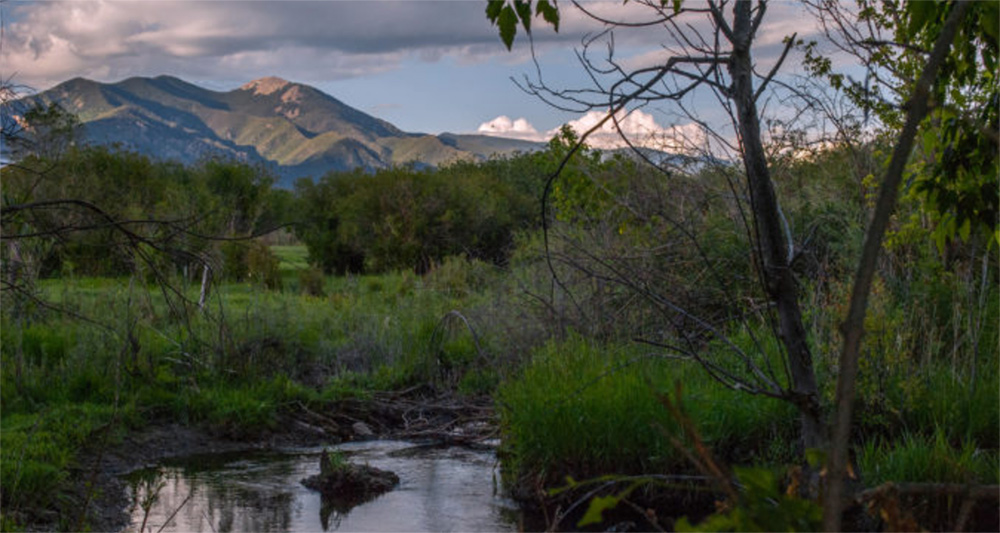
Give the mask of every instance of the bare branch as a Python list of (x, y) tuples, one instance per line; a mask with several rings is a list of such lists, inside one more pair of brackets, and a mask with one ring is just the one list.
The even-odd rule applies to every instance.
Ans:
[(783, 64), (790, 49), (794, 46), (797, 33), (793, 33), (792, 36), (787, 39), (786, 45), (781, 54), (777, 62), (773, 66), (768, 75), (764, 77), (760, 85), (757, 89), (753, 97), (755, 101), (758, 100), (770, 82), (774, 77)]

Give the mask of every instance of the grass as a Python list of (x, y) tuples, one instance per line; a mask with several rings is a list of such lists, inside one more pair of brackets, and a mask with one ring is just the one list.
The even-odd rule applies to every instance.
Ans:
[(675, 424), (656, 396), (672, 389), (677, 380), (684, 384), (684, 404), (708, 443), (722, 456), (730, 460), (771, 462), (792, 459), (791, 450), (771, 443), (785, 443), (794, 437), (794, 411), (784, 404), (766, 398), (748, 397), (717, 386), (700, 368), (668, 359), (648, 356), (646, 348), (635, 345), (604, 345), (577, 336), (564, 342), (552, 342), (534, 353), (531, 362), (514, 378), (502, 383), (498, 392), (504, 447), (504, 465), (519, 476), (540, 475), (550, 483), (559, 482), (563, 476), (588, 477), (611, 473), (624, 474), (692, 470), (666, 435), (676, 433)]
[(949, 440), (946, 429), (938, 427), (931, 434), (907, 433), (897, 440), (875, 439), (866, 442), (859, 452), (858, 463), (865, 475), (865, 484), (876, 485), (887, 482), (935, 482), (995, 484), (1000, 483), (1000, 464), (996, 453), (978, 447), (976, 441), (963, 441), (956, 443)]
[[(669, 391), (675, 382), (682, 382), (686, 411), (717, 457), (729, 464), (778, 466), (796, 463), (797, 412), (790, 404), (725, 389), (695, 365), (650, 356), (641, 346), (617, 343), (601, 343), (576, 336), (565, 342), (551, 342), (535, 352), (521, 372), (500, 384), (497, 396), (500, 407), (504, 462), (508, 480), (542, 481), (548, 487), (559, 486), (567, 474), (578, 479), (608, 474), (675, 473), (692, 470), (659, 427), (673, 433), (674, 424), (655, 397), (656, 392)], [(880, 390), (860, 397), (854, 434), (863, 478), (869, 486), (888, 480), (913, 481), (997, 483), (1000, 463), (1000, 390), (995, 355), (985, 358), (975, 381), (967, 373), (956, 372), (947, 360), (922, 366), (885, 364), (883, 355), (869, 352), (868, 366), (878, 365)], [(737, 344), (747, 344), (746, 332), (740, 330), (732, 338)], [(835, 375), (831, 368), (823, 366), (819, 375)], [(829, 359), (819, 358), (820, 365), (830, 364)]]
[[(160, 291), (126, 279), (74, 278), (43, 280), (39, 286), (43, 298), (101, 322), (101, 327), (41, 309), (6, 311), (0, 317), (0, 402), (2, 406), (0, 441), (4, 527), (12, 527), (33, 517), (25, 512), (56, 506), (73, 471), (73, 462), (84, 445), (93, 442), (93, 432), (108, 423), (117, 397), (120, 430), (133, 430), (154, 421), (202, 424), (232, 438), (247, 438), (279, 429), (280, 415), (300, 402), (315, 407), (378, 390), (392, 390), (425, 380), (441, 384), (439, 361), (448, 361), (457, 381), (446, 383), (470, 394), (489, 393), (499, 370), (470, 355), (470, 333), (448, 326), (434, 343), (431, 339), (442, 318), (455, 309), (475, 317), (477, 308), (492, 305), (496, 295), (479, 290), (446, 290), (406, 272), (376, 276), (326, 278), (326, 297), (301, 296), (293, 286), (284, 291), (265, 291), (251, 283), (229, 283), (216, 287), (207, 313), (192, 312), (186, 322), (173, 317)], [(486, 327), (477, 332), (485, 346), (496, 347), (501, 343)], [(283, 265), (293, 264), (304, 249), (292, 247), (283, 251)], [(189, 299), (197, 300), (199, 286), (194, 282), (179, 285)]]
[[(676, 426), (656, 397), (681, 381), (686, 409), (715, 454), (727, 463), (777, 465), (795, 462), (796, 411), (786, 403), (724, 389), (696, 365), (649, 355), (648, 349), (625, 340), (597, 340), (574, 334), (544, 340), (545, 325), (524, 308), (516, 281), (531, 273), (516, 271), (505, 274), (490, 265), (451, 258), (421, 278), (405, 271), (374, 276), (323, 277), (321, 296), (301, 293), (297, 275), (306, 267), (304, 246), (272, 247), (281, 260), (284, 291), (267, 291), (251, 283), (226, 283), (214, 288), (207, 314), (193, 310), (187, 321), (178, 320), (157, 288), (126, 279), (68, 278), (40, 282), (41, 293), (47, 300), (103, 322), (104, 328), (29, 306), (0, 316), (0, 444), (3, 527), (21, 525), (40, 509), (53, 508), (70, 517), (73, 505), (62, 496), (80, 449), (111, 421), (117, 397), (116, 435), (158, 420), (204, 425), (237, 439), (280, 430), (281, 414), (299, 403), (318, 408), (343, 400), (422, 383), (468, 395), (494, 394), (501, 422), (503, 466), (509, 480), (542, 480), (551, 488), (568, 474), (580, 479), (604, 474), (673, 473), (692, 469), (668, 437)], [(855, 432), (859, 461), (866, 484), (888, 480), (997, 482), (1000, 410), (995, 333), (983, 335), (974, 379), (967, 354), (938, 359), (927, 353), (909, 354), (922, 324), (886, 291), (875, 295)], [(807, 310), (818, 332), (835, 322), (840, 302), (815, 299)], [(817, 341), (818, 375), (829, 385), (836, 372), (825, 353), (835, 353), (835, 335)], [(749, 350), (755, 343), (749, 331), (738, 330), (731, 339)], [(197, 301), (199, 284), (194, 281), (179, 283), (186, 297)], [(770, 354), (778, 349), (773, 339), (764, 338), (763, 347)], [(707, 350), (721, 356), (724, 346), (709, 343)], [(982, 321), (990, 324), (997, 312), (992, 308)]]
[[(79, 404), (62, 403), (41, 410), (35, 413), (5, 413), (0, 424), (0, 478), (3, 488), (3, 530), (43, 510), (58, 510), (64, 521), (63, 528), (71, 528), (72, 524), (64, 522), (76, 518), (79, 510), (74, 508), (74, 502), (60, 497), (63, 484), (77, 467), (76, 460), (78, 450), (106, 436), (98, 434), (101, 429), (114, 431), (105, 437), (113, 442), (122, 426), (111, 426), (115, 408), (106, 404), (83, 403)], [(130, 413), (119, 413), (120, 418), (128, 418)]]
[(306, 245), (274, 245), (270, 246), (271, 251), (280, 259), (279, 269), (283, 272), (308, 269), (310, 266), (308, 263), (308, 251)]

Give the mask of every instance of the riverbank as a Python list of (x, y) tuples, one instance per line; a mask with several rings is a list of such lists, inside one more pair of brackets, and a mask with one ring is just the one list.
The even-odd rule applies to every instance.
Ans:
[[(205, 425), (155, 424), (128, 433), (112, 444), (105, 444), (97, 433), (92, 444), (80, 452), (66, 498), (73, 499), (80, 514), (74, 521), (96, 531), (120, 531), (130, 523), (129, 509), (134, 503), (125, 478), (128, 474), (169, 460), (193, 456), (245, 452), (271, 452), (294, 448), (334, 445), (346, 442), (379, 439), (409, 440), (453, 446), (472, 445), (497, 436), (489, 398), (457, 398), (451, 395), (431, 395), (424, 386), (391, 393), (376, 393), (364, 400), (347, 400), (318, 411), (301, 404), (281, 414), (274, 429), (236, 438), (230, 433)], [(27, 530), (48, 531), (67, 528), (64, 517), (43, 515), (25, 525)]]
[[(614, 497), (638, 477), (701, 475), (673, 442), (677, 424), (659, 399), (681, 381), (688, 415), (708, 446), (726, 465), (770, 469), (779, 478), (800, 460), (794, 409), (782, 401), (726, 388), (695, 363), (610, 331), (588, 330), (582, 317), (574, 323), (569, 302), (561, 301), (561, 313), (526, 295), (542, 294), (534, 282), (550, 283), (547, 273), (522, 266), (503, 271), (454, 260), (421, 277), (411, 273), (323, 278), (324, 296), (304, 294), (290, 281), (282, 291), (264, 291), (250, 283), (218, 286), (212, 310), (177, 317), (152, 286), (138, 291), (127, 279), (77, 278), (42, 281), (42, 294), (54, 302), (90, 316), (107, 316), (108, 328), (44, 310), (2, 316), (2, 444), (3, 529), (113, 530), (125, 503), (112, 476), (171, 457), (377, 437), (467, 443), (483, 435), (498, 439), (505, 483), (519, 501), (541, 510), (541, 529), (558, 520), (562, 527), (575, 529), (578, 519), (566, 511), (585, 512), (593, 496)], [(855, 428), (857, 464), (869, 489), (888, 481), (911, 483), (996, 484), (999, 414), (994, 330), (985, 328), (976, 345), (967, 341), (944, 357), (901, 355), (900, 342), (915, 343), (913, 324), (899, 314), (903, 301), (885, 290), (876, 294), (871, 330), (872, 348), (863, 364)], [(781, 353), (763, 321), (727, 329), (728, 342), (698, 339), (699, 354), (735, 372), (742, 371), (732, 349), (762, 357)], [(816, 361), (824, 406), (832, 403), (837, 339), (830, 336), (840, 300), (830, 297), (808, 307), (819, 345)], [(639, 509), (694, 517), (713, 509), (714, 495), (697, 502), (668, 488), (661, 499), (651, 489)], [(586, 484), (555, 498), (550, 492), (568, 486), (567, 476)], [(955, 523), (955, 516), (945, 516), (942, 527)]]

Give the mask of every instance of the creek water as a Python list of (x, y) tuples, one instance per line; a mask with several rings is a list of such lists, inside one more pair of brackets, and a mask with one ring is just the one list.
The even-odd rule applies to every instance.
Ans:
[(392, 471), (401, 479), (395, 489), (344, 513), (323, 509), (319, 493), (306, 488), (299, 482), (304, 478), (318, 473), (321, 448), (300, 449), (281, 452), (226, 454), (191, 457), (133, 473), (129, 478), (135, 505), (127, 532), (144, 532), (303, 531), (517, 531), (519, 514), (515, 504), (501, 495), (499, 471), (494, 451), (458, 447), (434, 447), (399, 441), (368, 441), (342, 444), (329, 448), (341, 450), (349, 461)]

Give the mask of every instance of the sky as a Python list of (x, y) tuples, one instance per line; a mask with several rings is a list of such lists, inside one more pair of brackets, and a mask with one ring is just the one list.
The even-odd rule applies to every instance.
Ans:
[[(605, 109), (562, 111), (521, 90), (512, 80), (535, 79), (540, 72), (548, 85), (568, 89), (587, 87), (591, 82), (576, 59), (583, 38), (604, 28), (567, 0), (560, 2), (561, 23), (558, 33), (536, 18), (530, 43), (520, 31), (512, 50), (507, 51), (485, 15), (486, 0), (342, 0), (338, 1), (256, 0), (140, 0), (118, 1), (90, 0), (42, 1), (7, 0), (0, 4), (3, 20), (0, 76), (41, 91), (76, 76), (109, 83), (135, 76), (171, 75), (214, 90), (232, 90), (251, 80), (272, 75), (313, 86), (354, 107), (388, 121), (406, 131), (432, 133), (481, 133), (545, 141), (565, 122), (583, 129), (595, 123)], [(783, 38), (797, 31), (800, 38), (818, 37), (817, 25), (795, 2), (773, 1), (754, 52), (761, 69), (769, 68), (781, 52)], [(660, 26), (614, 32), (615, 56), (625, 67), (652, 64), (671, 54), (669, 34)], [(630, 131), (660, 133), (694, 131), (690, 118), (678, 115), (675, 108), (652, 106), (622, 118)], [(618, 2), (582, 1), (590, 12), (639, 22), (651, 16), (647, 6)], [(689, 103), (711, 122), (722, 117), (717, 103), (706, 94), (694, 96)], [(802, 73), (794, 54), (786, 64), (792, 73)], [(609, 41), (605, 39), (592, 49), (600, 56)]]

